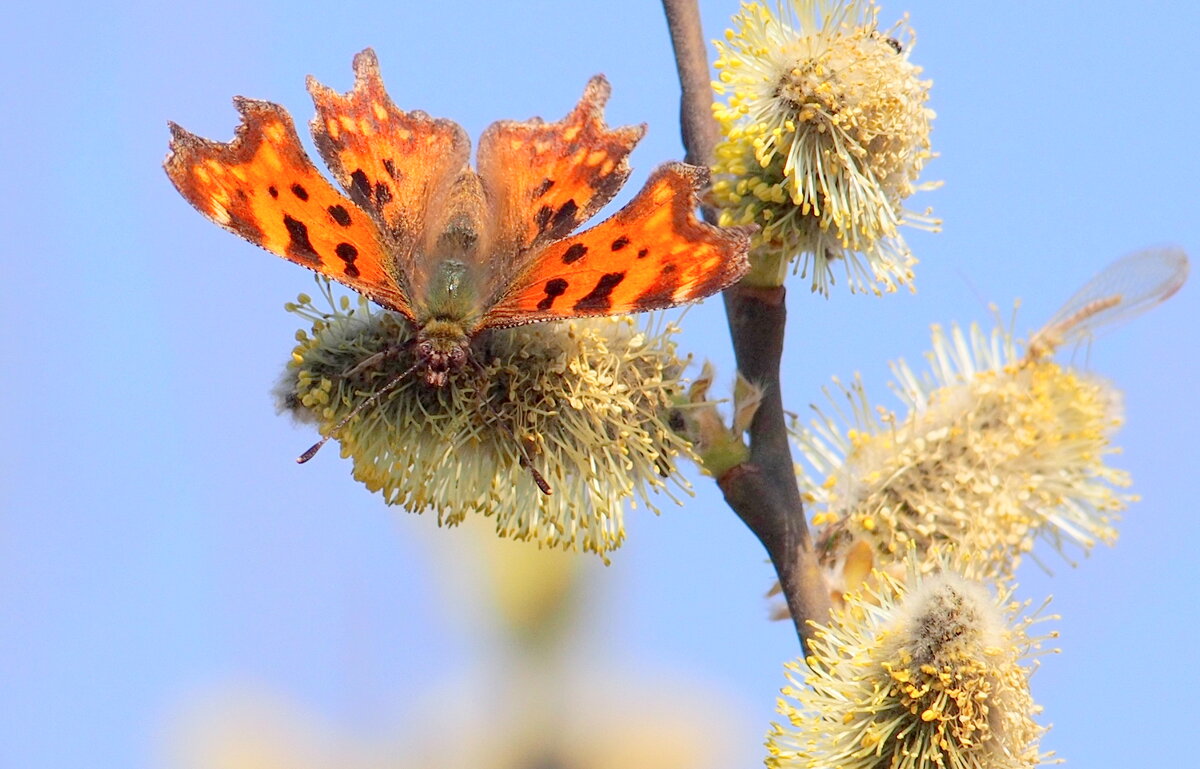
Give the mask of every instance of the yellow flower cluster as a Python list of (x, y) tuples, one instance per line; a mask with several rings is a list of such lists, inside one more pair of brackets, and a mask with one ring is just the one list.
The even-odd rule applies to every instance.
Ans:
[(974, 325), (968, 335), (955, 326), (948, 336), (938, 327), (933, 334), (932, 377), (918, 378), (903, 361), (892, 367), (899, 381), (895, 388), (909, 409), (905, 416), (873, 411), (859, 381), (842, 389), (852, 405), (850, 423), (844, 428), (823, 412), (810, 428), (799, 428), (795, 434), (814, 475), (800, 478), (814, 509), (819, 539), (831, 559), (856, 540), (870, 542), (877, 560), (887, 563), (902, 557), (910, 545), (923, 555), (947, 544), (974, 554), (990, 576), (1007, 578), (1039, 537), (1061, 552), (1069, 542), (1086, 551), (1098, 542), (1115, 542), (1114, 522), (1132, 498), (1115, 490), (1130, 483), (1126, 474), (1105, 464), (1106, 457), (1116, 451), (1109, 439), (1121, 422), (1118, 393), (1101, 380), (1063, 367), (1046, 358), (1021, 356), (1009, 333), (1000, 328), (987, 335)]
[[(1132, 497), (1117, 490), (1130, 482), (1126, 474), (1106, 466), (1111, 436), (1121, 422), (1118, 394), (1104, 381), (1056, 364), (1051, 357), (1057, 348), (1089, 339), (1096, 329), (1141, 313), (1175, 294), (1186, 281), (1189, 261), (1178, 247), (1141, 251), (1114, 262), (1082, 287), (1027, 344), (1018, 346), (1007, 329), (934, 330), (929, 373), (918, 377), (903, 361), (894, 365), (895, 389), (907, 409), (903, 416), (872, 407), (858, 379), (830, 399), (835, 407), (795, 434), (809, 466), (800, 479), (815, 513), (816, 539), (835, 610), (810, 647), (808, 689), (798, 688), (796, 665), (780, 708), (794, 728), (775, 727), (769, 743), (774, 767), (1006, 767), (1033, 767), (1048, 758), (1036, 747), (1044, 730), (1032, 720), (1039, 711), (1028, 691), (1029, 668), (1020, 663), (1038, 648), (1009, 598), (1014, 568), (1040, 537), (1062, 552), (1069, 543), (1085, 552), (1096, 543), (1115, 541), (1114, 522)], [(996, 598), (972, 579), (999, 586)]]
[(915, 38), (904, 21), (884, 33), (877, 28), (877, 6), (858, 0), (830, 4), (806, 0), (793, 0), (773, 12), (759, 2), (744, 4), (725, 40), (717, 42), (719, 79), (714, 88), (728, 100), (714, 107), (724, 138), (715, 151), (713, 197), (722, 210), (721, 224), (759, 224), (760, 228), (752, 255), (753, 267), (748, 279), (758, 285), (780, 285), (789, 261), (806, 276), (810, 269), (813, 290), (827, 295), (833, 280), (831, 262), (842, 261), (852, 291), (894, 291), (898, 285), (911, 285), (914, 260), (898, 229), (902, 223), (936, 230), (940, 223), (925, 213), (906, 211), (902, 202), (917, 190), (938, 186), (916, 182), (925, 162), (933, 156), (929, 136), (934, 113), (926, 106), (930, 82), (919, 78), (921, 69), (908, 60)]
[(1045, 729), (1033, 720), (1040, 711), (1029, 694), (1029, 678), (1035, 666), (1026, 663), (1039, 652), (1044, 637), (1030, 638), (1028, 631), (1037, 616), (1021, 616), (1022, 605), (1012, 602), (1010, 588), (1002, 588), (997, 595), (950, 569), (922, 575), (918, 560), (911, 558), (906, 578), (880, 577), (870, 588), (849, 594), (811, 644), (807, 673), (795, 662), (787, 669), (791, 685), (784, 689), (779, 709), (791, 723), (774, 725), (768, 738), (768, 766), (777, 769), (785, 767), (860, 769), (938, 767), (965, 769), (1012, 769), (1035, 766), (1049, 758), (1037, 746)]
[[(684, 388), (678, 380), (685, 363), (676, 357), (670, 323), (643, 329), (626, 317), (525, 325), (492, 332), (479, 339), (474, 352), (479, 367), (465, 367), (443, 388), (432, 388), (410, 375), (336, 433), (344, 456), (354, 459), (353, 476), (390, 503), (416, 513), (432, 510), (442, 524), (453, 525), (472, 512), (494, 517), (499, 535), (555, 547), (580, 548), (603, 555), (624, 540), (623, 506), (636, 507), (638, 500), (656, 512), (649, 491), (687, 491), (687, 483), (676, 471), (676, 458), (691, 455), (686, 441), (669, 428), (667, 413)], [(330, 433), (341, 419), (412, 365), (411, 325), (393, 313), (373, 309), (363, 300), (353, 309), (344, 297), (337, 307), (328, 295), (332, 312), (317, 311), (307, 296), (288, 308), (312, 322), (311, 334), (302, 330), (276, 394), (280, 407)], [(541, 492), (526, 464), (531, 462), (550, 485), (552, 494)]]

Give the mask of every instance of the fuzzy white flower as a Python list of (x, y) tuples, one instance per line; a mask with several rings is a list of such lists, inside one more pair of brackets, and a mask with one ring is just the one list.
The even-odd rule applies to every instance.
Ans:
[(896, 560), (912, 543), (921, 554), (947, 544), (975, 553), (995, 577), (1008, 576), (1039, 537), (1061, 552), (1069, 542), (1085, 552), (1098, 542), (1111, 543), (1116, 539), (1115, 521), (1132, 497), (1116, 490), (1129, 484), (1128, 474), (1107, 466), (1106, 458), (1117, 451), (1109, 440), (1121, 422), (1120, 396), (1106, 381), (1059, 366), (1050, 359), (1025, 356), (1003, 327), (986, 336), (976, 325), (966, 334), (955, 325), (948, 335), (935, 326), (929, 374), (920, 378), (902, 361), (894, 365), (895, 389), (908, 410), (902, 415), (873, 409), (860, 382), (838, 387), (845, 400), (832, 398), (834, 412), (821, 411), (810, 427), (795, 430), (800, 449), (811, 469), (800, 474), (827, 561), (834, 562), (855, 540), (869, 541), (879, 564)]
[(846, 603), (835, 610), (811, 643), (806, 670), (799, 662), (788, 665), (789, 684), (778, 708), (790, 724), (774, 725), (768, 737), (768, 766), (774, 769), (881, 769), (916, 769), (950, 767), (957, 769), (1017, 769), (1037, 766), (1050, 757), (1038, 748), (1045, 729), (1033, 719), (1041, 711), (1030, 696), (1029, 678), (1035, 668), (1030, 662), (1047, 636), (1031, 638), (1028, 631), (1038, 616), (1020, 616), (1025, 607), (1011, 600), (1011, 588), (997, 594), (951, 570), (924, 574), (914, 557), (903, 580), (881, 575), (864, 590), (848, 594)]
[(716, 147), (714, 198), (722, 208), (722, 224), (759, 224), (749, 280), (762, 285), (778, 285), (789, 260), (806, 275), (811, 269), (813, 290), (826, 294), (834, 281), (831, 262), (842, 261), (851, 290), (894, 291), (898, 285), (911, 285), (914, 260), (898, 229), (904, 224), (935, 230), (941, 225), (926, 213), (907, 211), (902, 202), (916, 191), (938, 186), (916, 181), (932, 152), (929, 136), (934, 112), (926, 106), (930, 84), (909, 58), (916, 38), (904, 18), (886, 32), (877, 28), (878, 7), (869, 1), (817, 2), (813, 0), (791, 0), (771, 10), (762, 3), (744, 3), (724, 41), (717, 41), (719, 80), (713, 86), (728, 99), (714, 109), (725, 139)]
[[(687, 483), (674, 467), (679, 455), (691, 456), (687, 443), (668, 426), (668, 411), (684, 389), (678, 378), (685, 364), (675, 356), (670, 323), (644, 329), (627, 316), (528, 325), (486, 333), (478, 341), (475, 357), (482, 365), (457, 371), (445, 387), (429, 387), (417, 377), (407, 376), (337, 432), (343, 455), (354, 459), (353, 476), (390, 503), (412, 512), (433, 511), (441, 524), (453, 525), (472, 512), (492, 516), (501, 536), (605, 554), (624, 540), (623, 507), (641, 502), (657, 512), (648, 492), (658, 489), (677, 502), (668, 485), (687, 492)], [(302, 330), (277, 392), (280, 409), (317, 424), (326, 436), (346, 416), (412, 365), (411, 325), (392, 312), (374, 309), (363, 300), (356, 307), (328, 296), (331, 312), (318, 311), (305, 296), (288, 308), (312, 322), (311, 335)], [(542, 493), (528, 464), (542, 475), (553, 493)]]

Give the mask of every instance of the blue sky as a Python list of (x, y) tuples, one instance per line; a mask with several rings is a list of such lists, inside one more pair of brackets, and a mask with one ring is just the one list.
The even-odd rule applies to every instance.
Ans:
[[(302, 124), (312, 115), (304, 75), (345, 90), (354, 52), (373, 45), (396, 104), (457, 120), (475, 137), (492, 119), (564, 115), (590, 75), (603, 71), (613, 84), (609, 124), (649, 123), (649, 133), (633, 156), (635, 189), (658, 162), (679, 158), (676, 78), (658, 4), (625, 0), (608, 3), (126, 3), (113, 8), (44, 1), (11, 9), (0, 36), (6, 103), (0, 173), (0, 226), (6, 237), (3, 313), (5, 387), (0, 512), (0, 766), (159, 766), (164, 725), (197, 692), (248, 682), (350, 731), (387, 729), (442, 671), (461, 669), (479, 643), (441, 604), (428, 521), (391, 511), (354, 482), (334, 451), (301, 468), (291, 461), (312, 435), (274, 414), (268, 392), (286, 358), (296, 323), (280, 306), (312, 285), (308, 274), (206, 223), (174, 192), (161, 169), (170, 119), (205, 137), (227, 140), (237, 121), (229, 97), (239, 94), (283, 103)], [(1130, 250), (1169, 242), (1199, 253), (1194, 45), (1200, 10), (1189, 4), (992, 5), (888, 2), (884, 23), (909, 10), (919, 38), (912, 57), (933, 81), (935, 159), (926, 173), (946, 186), (914, 199), (946, 220), (942, 234), (912, 233), (919, 292), (914, 296), (816, 298), (797, 286), (791, 293), (786, 400), (802, 411), (831, 376), (859, 372), (882, 401), (890, 358), (920, 359), (932, 322), (988, 320), (987, 304), (1023, 299), (1017, 328), (1032, 330), (1103, 264)], [(1193, 758), (1197, 542), (1200, 536), (1190, 475), (1197, 459), (1200, 310), (1191, 284), (1171, 301), (1095, 343), (1087, 365), (1125, 390), (1127, 419), (1116, 464), (1131, 471), (1141, 501), (1128, 512), (1119, 545), (1049, 577), (1027, 563), (1019, 594), (1036, 602), (1053, 592), (1063, 654), (1046, 658), (1033, 683), (1053, 729), (1044, 743), (1077, 766), (1184, 765)], [(629, 517), (629, 542), (596, 577), (600, 592), (586, 645), (610, 666), (701, 680), (741, 715), (730, 765), (758, 766), (784, 663), (798, 652), (790, 627), (764, 622), (769, 569), (757, 543), (699, 477), (689, 507)], [(688, 311), (683, 348), (703, 351), (727, 378), (732, 370), (718, 301)], [(734, 3), (705, 2), (706, 34), (721, 35)]]

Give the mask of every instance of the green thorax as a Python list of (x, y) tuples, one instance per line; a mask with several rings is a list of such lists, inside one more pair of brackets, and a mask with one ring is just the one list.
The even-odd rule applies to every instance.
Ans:
[(421, 326), (428, 329), (431, 324), (439, 322), (456, 324), (465, 331), (480, 311), (480, 296), (476, 277), (466, 262), (454, 259), (445, 259), (436, 264), (427, 284), (421, 315), (418, 319)]
[(459, 260), (445, 259), (436, 263), (427, 283), (425, 295), (426, 301), (418, 318), (418, 329), (416, 337), (416, 353), (423, 369), (423, 377), (429, 386), (444, 387), (455, 372), (463, 368), (470, 357), (471, 336), (478, 323), (479, 314), (476, 282), (467, 264)]

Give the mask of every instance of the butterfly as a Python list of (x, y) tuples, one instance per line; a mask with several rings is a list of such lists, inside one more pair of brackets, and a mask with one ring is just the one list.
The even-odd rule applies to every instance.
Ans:
[(472, 358), (472, 341), (488, 330), (536, 322), (656, 310), (697, 300), (730, 286), (746, 272), (751, 228), (718, 228), (696, 218), (697, 194), (708, 182), (707, 169), (675, 162), (658, 167), (635, 198), (610, 218), (588, 229), (571, 234), (616, 195), (630, 173), (627, 158), (646, 127), (607, 128), (602, 113), (611, 89), (603, 75), (590, 79), (577, 106), (562, 121), (498, 121), (481, 134), (474, 171), (469, 164), (470, 140), (458, 124), (417, 111), (400, 111), (386, 94), (375, 53), (369, 48), (355, 56), (353, 89), (344, 95), (307, 78), (317, 113), (310, 126), (316, 147), (343, 191), (328, 182), (304, 152), (289, 114), (276, 103), (234, 97), (242, 119), (232, 143), (204, 140), (173, 123), (165, 171), (183, 197), (212, 221), (273, 253), (341, 283), (406, 318), (415, 329), (416, 366), (427, 385), (441, 387)]

